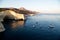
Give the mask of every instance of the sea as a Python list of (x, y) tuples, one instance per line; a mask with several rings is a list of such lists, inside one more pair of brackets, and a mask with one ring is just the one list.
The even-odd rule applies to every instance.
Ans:
[(14, 21), (6, 23), (3, 23), (6, 30), (4, 32), (3, 36), (3, 40), (60, 40), (60, 14), (38, 14), (31, 16), (27, 16), (26, 20), (24, 21)]

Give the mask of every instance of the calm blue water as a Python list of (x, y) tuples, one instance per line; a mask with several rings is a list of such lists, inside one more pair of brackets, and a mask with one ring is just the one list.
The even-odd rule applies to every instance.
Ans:
[[(6, 28), (6, 30), (4, 34), (4, 40), (60, 40), (60, 15), (44, 15), (40, 14), (42, 15), (38, 14), (36, 15), (27, 17), (27, 19), (23, 27), (21, 27), (23, 28), (19, 27), (16, 29), (11, 29), (9, 25), (10, 24), (4, 24)], [(51, 25), (52, 23), (53, 28), (52, 28), (48, 25)]]

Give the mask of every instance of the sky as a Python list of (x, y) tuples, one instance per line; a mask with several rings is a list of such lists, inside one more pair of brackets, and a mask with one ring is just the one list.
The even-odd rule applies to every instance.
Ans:
[(4, 8), (7, 7), (5, 8), (9, 7), (7, 8), (12, 7), (18, 8), (23, 7), (29, 10), (36, 11), (44, 13), (60, 13), (60, 0), (0, 0), (0, 8)]

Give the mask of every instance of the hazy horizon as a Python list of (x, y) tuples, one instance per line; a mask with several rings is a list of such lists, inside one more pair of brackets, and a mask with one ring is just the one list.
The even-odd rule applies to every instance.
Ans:
[(60, 0), (0, 0), (0, 8), (9, 7), (13, 7), (18, 8), (23, 7), (29, 10), (36, 11), (43, 13), (59, 13), (60, 15)]

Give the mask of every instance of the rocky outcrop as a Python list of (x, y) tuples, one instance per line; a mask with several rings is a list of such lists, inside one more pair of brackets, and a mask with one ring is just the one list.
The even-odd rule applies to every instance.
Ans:
[(6, 10), (2, 12), (5, 14), (5, 20), (6, 18), (11, 19), (18, 20), (19, 19), (23, 19), (24, 21), (24, 14), (20, 14), (15, 12), (11, 10)]
[[(25, 9), (24, 7), (19, 8), (18, 10), (17, 8), (0, 8), (0, 12), (3, 12), (5, 16), (6, 15), (7, 17), (5, 17), (5, 19), (8, 18), (8, 19), (23, 19), (23, 20), (26, 19), (26, 16), (31, 16), (39, 12), (36, 12), (36, 11), (30, 11), (30, 10)], [(7, 15), (6, 14), (7, 14)], [(2, 17), (1, 17), (2, 18)]]

